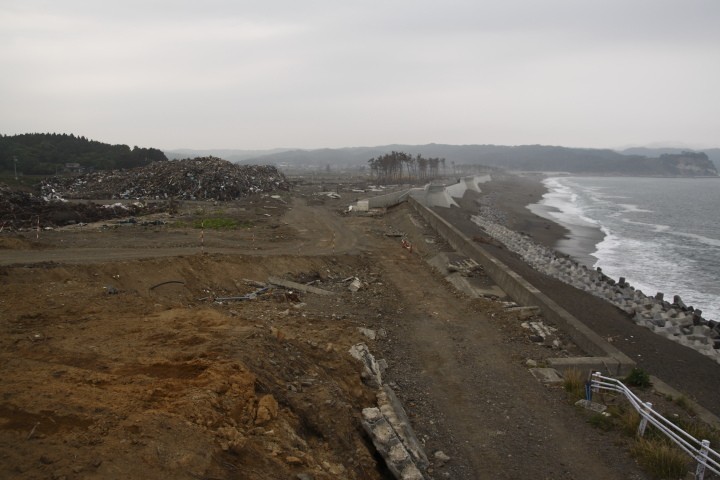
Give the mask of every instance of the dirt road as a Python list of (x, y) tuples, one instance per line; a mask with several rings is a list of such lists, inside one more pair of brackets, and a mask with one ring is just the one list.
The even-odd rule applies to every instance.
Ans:
[[(389, 244), (380, 259), (384, 275), (398, 291), (398, 305), (402, 307), (392, 319), (393, 342), (385, 346), (384, 353), (391, 359), (390, 378), (398, 384), (400, 396), (405, 398), (418, 421), (418, 430), (426, 437), (429, 451), (442, 450), (455, 458), (446, 468), (452, 479), (516, 479), (523, 478), (546, 479), (621, 479), (644, 478), (632, 462), (621, 452), (597, 439), (597, 433), (581, 421), (572, 407), (558, 397), (557, 392), (550, 392), (530, 374), (522, 358), (515, 358), (506, 340), (490, 317), (497, 308), (490, 304), (482, 305), (458, 294), (421, 259), (422, 251), (415, 255), (394, 253)], [(408, 232), (419, 220), (410, 221), (410, 213), (401, 208), (385, 220)]]

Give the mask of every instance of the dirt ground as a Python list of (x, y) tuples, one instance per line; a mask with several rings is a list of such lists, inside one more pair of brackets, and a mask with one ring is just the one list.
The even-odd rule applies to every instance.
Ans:
[[(568, 404), (561, 388), (544, 386), (529, 373), (526, 361), (573, 353), (574, 346), (560, 336), (563, 345), (553, 349), (531, 342), (519, 321), (497, 301), (471, 298), (457, 291), (425, 261), (448, 248), (404, 205), (375, 216), (350, 216), (341, 212), (358, 194), (342, 192), (340, 200), (314, 195), (316, 186), (273, 197), (261, 196), (224, 204), (185, 203), (180, 214), (159, 214), (154, 224), (107, 222), (38, 232), (2, 233), (0, 243), (0, 477), (38, 479), (146, 478), (169, 479), (392, 479), (359, 422), (361, 409), (375, 404), (375, 391), (360, 381), (360, 366), (347, 352), (352, 345), (365, 341), (376, 356), (388, 360), (385, 380), (397, 391), (431, 460), (429, 478), (480, 479), (646, 479), (618, 440), (587, 425), (587, 415)], [(329, 297), (274, 287), (250, 300), (220, 300), (252, 294), (272, 275), (334, 292)], [(226, 230), (192, 228), (195, 220), (222, 216), (237, 220), (239, 227)], [(348, 289), (349, 279), (357, 277), (364, 285), (357, 293)], [(398, 231), (414, 244), (413, 252), (401, 248)], [(364, 327), (378, 334), (374, 341), (361, 332)], [(450, 456), (450, 461), (435, 460), (437, 450)]]

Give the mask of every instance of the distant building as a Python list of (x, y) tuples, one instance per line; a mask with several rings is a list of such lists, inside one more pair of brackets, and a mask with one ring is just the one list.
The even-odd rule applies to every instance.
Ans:
[(83, 169), (79, 163), (65, 163), (65, 171), (71, 173), (82, 173)]

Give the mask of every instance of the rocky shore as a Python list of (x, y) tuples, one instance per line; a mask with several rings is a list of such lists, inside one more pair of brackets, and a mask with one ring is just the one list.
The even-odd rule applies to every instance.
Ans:
[(497, 215), (488, 216), (481, 214), (472, 216), (472, 221), (486, 232), (489, 236), (502, 243), (505, 247), (521, 256), (534, 269), (607, 301), (631, 315), (635, 323), (648, 328), (660, 335), (696, 350), (720, 363), (720, 324), (714, 321), (703, 319), (701, 310), (685, 305), (680, 296), (674, 296), (672, 303), (665, 300), (663, 293), (659, 292), (654, 296), (645, 295), (641, 290), (637, 290), (622, 278), (617, 281), (603, 274), (601, 269), (592, 270), (572, 259), (558, 254), (553, 249), (540, 245), (527, 236), (509, 229), (493, 220)]

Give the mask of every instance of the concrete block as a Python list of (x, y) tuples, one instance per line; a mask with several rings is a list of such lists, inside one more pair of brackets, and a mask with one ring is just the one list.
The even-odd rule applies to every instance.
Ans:
[(529, 368), (530, 372), (535, 378), (543, 383), (548, 384), (555, 384), (562, 383), (563, 379), (559, 372), (553, 368)]
[(586, 372), (588, 375), (593, 372), (600, 372), (604, 374), (613, 376), (626, 374), (630, 372), (635, 365), (635, 363), (628, 359), (627, 361), (621, 362), (611, 357), (568, 357), (566, 358), (553, 358), (548, 360), (548, 364), (555, 369), (562, 372), (572, 369), (580, 370), (582, 372)]

